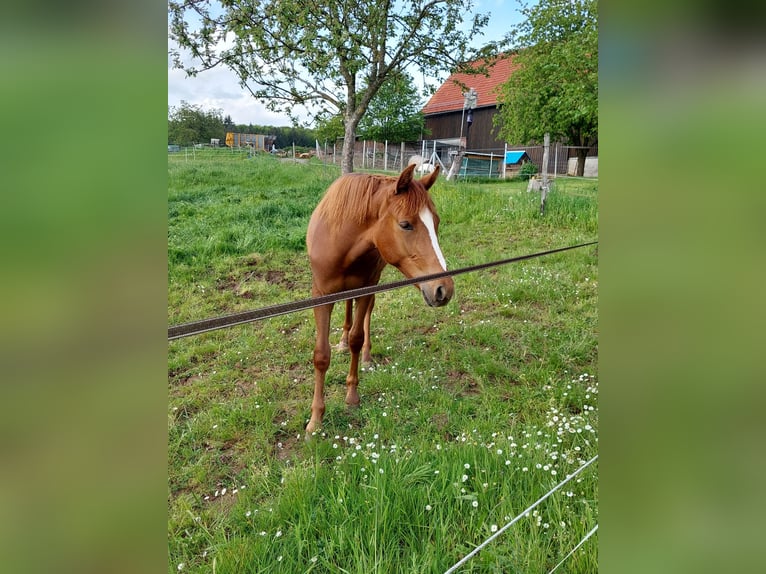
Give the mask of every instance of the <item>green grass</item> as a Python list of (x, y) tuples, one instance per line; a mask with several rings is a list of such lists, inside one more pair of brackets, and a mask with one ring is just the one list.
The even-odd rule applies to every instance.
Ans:
[[(327, 410), (322, 431), (306, 442), (303, 437), (313, 390), (313, 314), (305, 311), (169, 343), (168, 572), (204, 572), (443, 572), (467, 553), (597, 452), (597, 249), (589, 247), (456, 277), (456, 295), (446, 308), (430, 309), (413, 287), (379, 294), (372, 324), (374, 366), (361, 373), (361, 408), (347, 411), (344, 400), (348, 355), (335, 353), (327, 378)], [(169, 320), (172, 324), (309, 297), (311, 280), (303, 239), (309, 215), (337, 171), (333, 166), (288, 164), (271, 157), (252, 158), (209, 151), (190, 158), (169, 156)], [(450, 269), (590, 240), (597, 237), (597, 182), (558, 179), (541, 217), (538, 194), (527, 194), (524, 181), (485, 185), (440, 180), (432, 191), (441, 217), (440, 242)], [(481, 551), (460, 572), (548, 572), (598, 522), (597, 467), (591, 467)], [(556, 572), (593, 572), (598, 568), (595, 536), (569, 558)], [(341, 306), (333, 314), (332, 342), (340, 336)], [(383, 282), (400, 278), (390, 267), (384, 273)]]

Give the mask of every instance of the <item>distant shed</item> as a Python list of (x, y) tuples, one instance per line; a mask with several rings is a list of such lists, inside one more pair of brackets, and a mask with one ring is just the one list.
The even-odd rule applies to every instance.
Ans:
[(507, 151), (505, 155), (505, 178), (513, 177), (520, 172), (522, 166), (526, 163), (531, 162), (531, 159), (525, 150), (518, 150), (516, 151)]
[(226, 132), (225, 145), (234, 148), (248, 147), (256, 151), (269, 151), (276, 140), (276, 136), (272, 136), (259, 134), (251, 134), (231, 132)]

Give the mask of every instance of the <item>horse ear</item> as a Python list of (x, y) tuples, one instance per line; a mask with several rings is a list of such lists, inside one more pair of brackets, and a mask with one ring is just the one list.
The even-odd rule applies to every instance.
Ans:
[(437, 163), (433, 171), (428, 175), (420, 179), (420, 182), (425, 186), (426, 190), (430, 189), (437, 179), (440, 169), (440, 165)]
[(403, 193), (408, 190), (413, 178), (413, 173), (415, 169), (416, 165), (415, 164), (411, 164), (401, 173), (397, 181), (396, 186), (395, 194)]

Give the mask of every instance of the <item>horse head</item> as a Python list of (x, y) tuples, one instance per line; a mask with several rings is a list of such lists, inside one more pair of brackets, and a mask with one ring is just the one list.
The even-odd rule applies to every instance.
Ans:
[[(419, 180), (413, 178), (415, 165), (409, 165), (396, 179), (392, 179), (373, 237), (375, 245), (384, 260), (398, 269), (408, 278), (416, 277), (446, 271), (446, 263), (437, 239), (439, 220), (434, 204), (428, 192), (437, 179), (439, 172), (439, 165), (433, 172)], [(454, 283), (450, 276), (417, 285), (428, 305), (434, 307), (442, 306), (449, 302), (454, 293)]]

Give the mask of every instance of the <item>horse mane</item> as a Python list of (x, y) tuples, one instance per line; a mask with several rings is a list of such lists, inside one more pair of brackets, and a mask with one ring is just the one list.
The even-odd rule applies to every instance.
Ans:
[(405, 193), (393, 194), (398, 177), (353, 173), (342, 176), (331, 185), (317, 207), (317, 214), (331, 227), (337, 229), (343, 221), (351, 220), (360, 225), (379, 216), (381, 206), (387, 201), (396, 215), (403, 218), (419, 213), (425, 205), (435, 213), (434, 204), (426, 188), (417, 180), (413, 179)]

